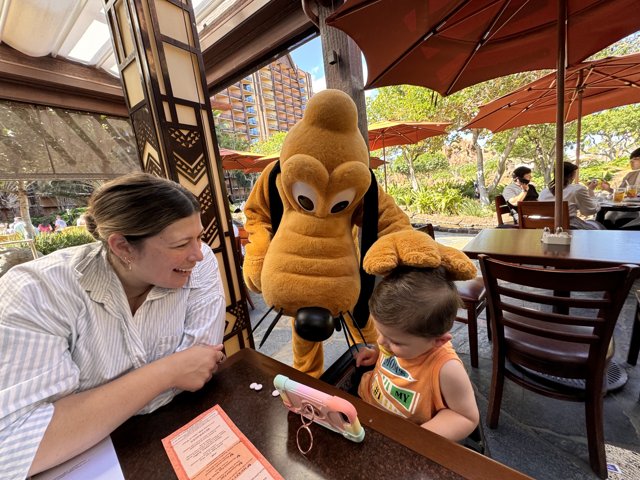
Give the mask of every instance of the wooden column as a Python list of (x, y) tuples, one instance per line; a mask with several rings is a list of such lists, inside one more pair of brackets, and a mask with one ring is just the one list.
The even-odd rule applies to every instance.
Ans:
[(230, 355), (242, 348), (254, 346), (250, 330), (250, 321), (246, 303), (245, 291), (240, 274), (238, 253), (235, 248), (226, 189), (214, 130), (214, 126), (193, 9), (187, 0), (104, 0), (107, 17), (129, 114), (135, 134), (142, 167), (146, 172), (178, 182), (196, 195), (201, 204), (204, 239), (216, 255), (224, 284), (227, 301), (225, 335), (226, 354)]
[(368, 130), (366, 114), (366, 105), (363, 85), (364, 87), (361, 52), (357, 45), (343, 32), (335, 28), (326, 25), (325, 20), (343, 2), (334, 2), (323, 0), (317, 2), (318, 17), (317, 21), (321, 36), (326, 84), (328, 88), (339, 89), (348, 94), (355, 101), (358, 111), (358, 118), (359, 128), (368, 146)]

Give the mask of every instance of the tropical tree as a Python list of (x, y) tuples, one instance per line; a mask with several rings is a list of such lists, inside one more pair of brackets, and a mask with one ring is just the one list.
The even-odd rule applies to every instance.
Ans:
[(603, 155), (612, 161), (620, 157), (625, 156), (640, 143), (640, 104), (636, 104), (613, 109), (586, 116), (582, 122), (582, 135), (581, 150), (586, 153)]
[[(375, 97), (367, 97), (367, 115), (369, 124), (385, 120), (415, 122), (420, 121), (443, 122), (447, 120), (437, 108), (437, 99), (439, 95), (432, 91), (424, 88), (404, 85), (381, 88)], [(407, 165), (406, 174), (413, 190), (417, 192), (419, 188), (414, 164), (417, 158), (426, 153), (433, 153), (442, 152), (445, 136), (434, 137), (409, 145), (398, 146), (395, 150)]]
[(253, 144), (251, 150), (252, 152), (259, 153), (266, 155), (276, 154), (280, 152), (286, 136), (287, 132), (276, 132), (265, 140), (259, 141)]

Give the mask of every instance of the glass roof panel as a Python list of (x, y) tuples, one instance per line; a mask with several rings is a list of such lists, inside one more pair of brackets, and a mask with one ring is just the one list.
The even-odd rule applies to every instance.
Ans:
[(69, 53), (68, 58), (86, 63), (90, 63), (99, 51), (104, 47), (105, 43), (110, 42), (110, 33), (107, 25), (103, 22), (97, 20), (93, 20), (80, 39)]

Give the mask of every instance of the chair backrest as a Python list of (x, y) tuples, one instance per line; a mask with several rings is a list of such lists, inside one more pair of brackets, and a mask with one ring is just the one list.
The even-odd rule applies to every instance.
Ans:
[(433, 226), (430, 222), (426, 224), (416, 228), (416, 230), (420, 231), (427, 234), (432, 238), (435, 239), (435, 234)]
[[(494, 345), (499, 355), (505, 355), (505, 326), (511, 330), (510, 338), (525, 334), (528, 341), (546, 341), (563, 342), (567, 351), (579, 344), (588, 349), (588, 374), (603, 373), (608, 348), (618, 316), (634, 280), (640, 272), (638, 265), (624, 265), (612, 268), (577, 270), (549, 269), (543, 267), (525, 266), (504, 262), (480, 255), (479, 260), (487, 291)], [(527, 358), (519, 358), (519, 364), (537, 371), (543, 371), (540, 364), (527, 364)], [(550, 370), (561, 376), (562, 365), (547, 365)]]
[(235, 238), (236, 247), (241, 257), (242, 261), (244, 257), (244, 251), (243, 247), (248, 243), (248, 234), (243, 226), (238, 226), (238, 234)]
[[(498, 226), (502, 226), (505, 225), (503, 215), (511, 215), (511, 210), (508, 204), (503, 195), (497, 195), (495, 198), (495, 206)], [(513, 224), (515, 224), (515, 221), (512, 216)]]
[[(518, 220), (519, 228), (534, 229), (541, 229), (545, 227), (554, 228), (555, 206), (555, 202), (551, 201), (523, 201), (518, 203), (517, 207), (518, 213)], [(568, 202), (563, 200), (563, 217), (562, 227), (565, 231), (569, 229), (569, 219)]]

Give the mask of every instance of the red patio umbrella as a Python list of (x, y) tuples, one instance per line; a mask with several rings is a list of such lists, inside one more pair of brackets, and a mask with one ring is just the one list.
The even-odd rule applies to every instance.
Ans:
[(263, 155), (249, 152), (238, 151), (224, 148), (219, 148), (223, 169), (228, 170), (242, 170), (253, 167), (257, 159), (263, 157)]
[(368, 129), (369, 148), (372, 150), (383, 148), (385, 192), (387, 188), (386, 155), (386, 147), (411, 144), (416, 143), (424, 139), (439, 135), (446, 133), (446, 129), (452, 124), (449, 122), (407, 122), (384, 121), (376, 123), (370, 125)]
[[(427, 87), (447, 95), (466, 87), (489, 79), (524, 71), (555, 67), (559, 71), (558, 92), (559, 103), (564, 104), (564, 67), (582, 60), (640, 28), (640, 16), (633, 14), (638, 9), (636, 0), (404, 0), (349, 0), (327, 19), (327, 24), (342, 30), (354, 39), (365, 55), (368, 69), (367, 88), (399, 84), (410, 84)], [(562, 112), (558, 109), (556, 124), (556, 179), (561, 181), (564, 132)], [(560, 227), (562, 220), (562, 182), (558, 180), (556, 188), (555, 224)]]
[[(342, 30), (356, 42), (366, 58), (368, 74), (366, 88), (403, 84), (423, 86), (447, 95), (477, 83), (509, 74), (531, 70), (557, 68), (558, 50), (557, 28), (559, 15), (559, 0), (349, 0), (327, 19), (327, 24)], [(614, 42), (640, 29), (637, 0), (562, 0), (567, 9), (566, 16), (567, 37), (566, 59), (568, 64), (579, 62)]]
[[(581, 131), (581, 120), (582, 116), (611, 108), (640, 102), (640, 53), (619, 57), (610, 57), (594, 61), (581, 63), (565, 71), (564, 122), (578, 120), (578, 129), (576, 151), (576, 162), (579, 166)], [(495, 132), (526, 125), (555, 122), (558, 101), (556, 88), (557, 76), (554, 72), (482, 106), (477, 115), (463, 128), (486, 128)]]

